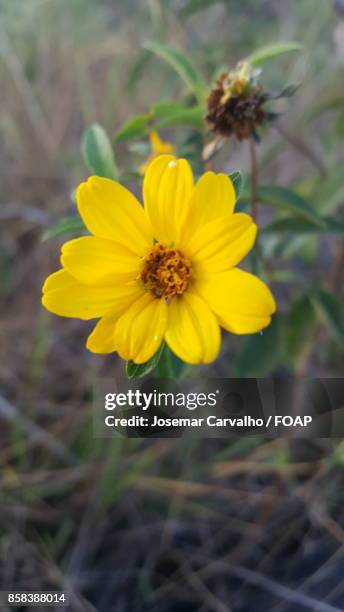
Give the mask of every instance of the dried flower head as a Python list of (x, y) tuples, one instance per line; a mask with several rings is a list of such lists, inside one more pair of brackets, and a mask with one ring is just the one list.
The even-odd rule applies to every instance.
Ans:
[(233, 134), (240, 140), (247, 139), (256, 135), (256, 128), (265, 122), (266, 116), (264, 105), (268, 97), (263, 91), (257, 80), (259, 72), (246, 63), (241, 61), (233, 71), (223, 73), (218, 79), (214, 88), (211, 92), (208, 99), (208, 111), (206, 117), (210, 130), (220, 135), (228, 137)]

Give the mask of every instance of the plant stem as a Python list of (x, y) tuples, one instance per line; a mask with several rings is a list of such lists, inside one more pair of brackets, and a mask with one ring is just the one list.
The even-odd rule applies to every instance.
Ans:
[(255, 144), (252, 136), (249, 140), (250, 159), (251, 173), (251, 197), (252, 217), (255, 222), (257, 222), (257, 216), (258, 212), (257, 199), (258, 174), (258, 168), (256, 150)]
[[(254, 222), (257, 223), (258, 213), (258, 195), (257, 191), (258, 187), (258, 167), (256, 149), (255, 143), (252, 137), (249, 140), (251, 180), (251, 211), (252, 217)], [(271, 282), (271, 275), (272, 271), (269, 263), (264, 256), (257, 236), (255, 247), (255, 252), (258, 260), (260, 260), (264, 267), (269, 283)]]

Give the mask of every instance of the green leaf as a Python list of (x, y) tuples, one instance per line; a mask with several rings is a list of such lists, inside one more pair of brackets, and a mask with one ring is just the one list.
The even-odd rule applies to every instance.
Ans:
[(166, 127), (183, 126), (198, 130), (203, 132), (204, 126), (204, 108), (201, 106), (195, 106), (190, 108), (186, 108), (181, 106), (177, 109), (171, 110), (171, 112), (167, 113), (157, 121), (156, 126), (158, 130)]
[(148, 62), (151, 60), (151, 54), (147, 50), (141, 49), (138, 56), (134, 62), (128, 73), (126, 87), (129, 93), (133, 93), (136, 88), (140, 82), (140, 80)]
[(235, 171), (231, 173), (230, 172), (229, 177), (233, 184), (235, 191), (236, 195), (236, 199), (238, 200), (242, 192), (244, 182), (242, 174), (240, 171)]
[(154, 53), (165, 61), (176, 71), (187, 86), (189, 90), (199, 97), (200, 93), (200, 90), (203, 86), (202, 82), (194, 66), (184, 53), (171, 46), (152, 41), (149, 41), (144, 44), (144, 48)]
[(151, 110), (152, 115), (157, 118), (163, 118), (178, 111), (182, 108), (186, 108), (178, 102), (174, 101), (167, 100), (163, 100), (152, 105)]
[(340, 139), (344, 139), (344, 112), (342, 112), (339, 116), (336, 123), (336, 127), (335, 130), (336, 136), (340, 138)]
[(307, 120), (310, 121), (314, 119), (323, 113), (330, 112), (335, 112), (343, 109), (344, 103), (344, 95), (333, 95), (335, 96), (325, 98), (311, 108), (308, 115)]
[(287, 218), (278, 220), (271, 223), (261, 230), (261, 233), (268, 234), (290, 234), (300, 236), (298, 235), (328, 234), (342, 236), (344, 235), (344, 222), (335, 219), (330, 217), (320, 217), (324, 225), (322, 227), (310, 220), (303, 218), (298, 218), (294, 217), (292, 218)]
[(214, 5), (219, 0), (190, 0), (187, 5), (182, 8), (180, 12), (180, 13), (182, 17), (186, 17), (192, 14), (209, 6), (210, 5)]
[(275, 99), (288, 98), (292, 97), (300, 87), (300, 84), (291, 84), (284, 88), (281, 92), (274, 94), (270, 94), (267, 99), (272, 100), (270, 99)]
[(86, 230), (85, 226), (81, 218), (77, 215), (71, 215), (60, 220), (54, 225), (43, 233), (41, 240), (45, 241), (57, 236), (67, 234), (77, 234)]
[(162, 353), (161, 358), (154, 372), (154, 376), (157, 378), (171, 378), (176, 379), (181, 378), (184, 372), (187, 367), (187, 364), (178, 358), (171, 350), (165, 342)]
[(135, 139), (140, 138), (146, 135), (148, 126), (150, 121), (152, 117), (151, 114), (146, 114), (144, 115), (137, 116), (127, 121), (117, 132), (115, 136), (115, 140), (117, 143), (131, 140)]
[(291, 307), (283, 322), (284, 350), (286, 354), (286, 358), (291, 365), (294, 365), (296, 359), (308, 341), (316, 320), (314, 307), (308, 295), (304, 295), (296, 300)]
[(118, 172), (115, 161), (114, 153), (109, 139), (104, 129), (99, 124), (93, 124), (85, 131), (82, 142), (82, 154), (86, 165), (92, 173), (98, 176), (113, 179), (118, 179)]
[(318, 214), (309, 202), (304, 198), (290, 189), (281, 186), (269, 185), (258, 187), (257, 194), (258, 200), (262, 203), (276, 207), (277, 209), (291, 211), (295, 213), (299, 216), (309, 220), (320, 227), (325, 227), (325, 223)]
[(268, 61), (290, 52), (303, 50), (304, 46), (302, 44), (295, 42), (279, 43), (273, 45), (269, 45), (262, 48), (250, 55), (246, 60), (249, 63), (254, 67), (259, 67), (263, 65)]
[(155, 369), (158, 364), (163, 352), (164, 348), (164, 344), (162, 344), (160, 348), (154, 356), (150, 360), (143, 364), (136, 364), (132, 361), (128, 361), (126, 365), (126, 374), (129, 379), (140, 378), (147, 375)]
[(319, 315), (327, 326), (329, 331), (335, 340), (344, 347), (344, 325), (342, 311), (343, 313), (343, 303), (338, 300), (334, 295), (322, 289), (318, 289), (311, 294), (310, 298)]
[(237, 357), (235, 365), (235, 376), (240, 377), (255, 377), (263, 376), (272, 371), (279, 361), (280, 355), (280, 323), (278, 315), (274, 315), (271, 324), (261, 332), (246, 337), (243, 341), (242, 347)]
[(337, 164), (337, 166), (330, 169), (326, 178), (322, 177), (315, 181), (314, 183), (312, 196), (316, 204), (316, 208), (324, 214), (329, 214), (334, 212), (342, 204), (344, 197), (344, 187), (342, 166)]

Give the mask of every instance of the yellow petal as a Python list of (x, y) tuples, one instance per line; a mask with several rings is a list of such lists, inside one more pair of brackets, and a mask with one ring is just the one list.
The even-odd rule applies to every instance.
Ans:
[(113, 240), (122, 244), (140, 256), (144, 255), (147, 250), (152, 243), (152, 235), (150, 226), (143, 209), (135, 197), (125, 188), (117, 182), (104, 178), (93, 176), (79, 186), (77, 190), (77, 202), (79, 212), (89, 231), (97, 237)]
[(114, 314), (119, 314), (143, 293), (143, 288), (137, 282), (111, 287), (91, 287), (82, 284), (73, 277), (66, 271), (62, 269), (50, 275), (46, 280), (43, 287), (43, 291), (42, 304), (51, 312), (60, 316), (87, 319), (98, 318), (110, 312)]
[(167, 141), (162, 140), (159, 135), (156, 131), (150, 131), (149, 136), (152, 152), (144, 162), (139, 166), (138, 170), (141, 175), (144, 175), (149, 166), (153, 160), (160, 155), (167, 154), (173, 154), (176, 148), (173, 144)]
[(198, 292), (207, 302), (218, 317), (222, 327), (235, 334), (245, 334), (254, 333), (268, 326), (271, 321), (271, 315), (276, 311), (276, 304), (270, 290), (260, 279), (249, 273), (236, 268), (227, 272), (199, 281), (195, 286)]
[(168, 307), (164, 299), (155, 299), (150, 293), (145, 293), (142, 297), (133, 304), (117, 322), (115, 330), (115, 339), (116, 349), (122, 358), (128, 360), (133, 360), (136, 364), (144, 363), (150, 359), (157, 351), (160, 347), (163, 339), (167, 324), (168, 312)]
[(69, 241), (63, 245), (62, 250), (61, 263), (68, 272), (78, 280), (87, 285), (97, 286), (114, 284), (117, 282), (125, 282), (129, 280), (135, 280), (139, 274), (142, 264), (142, 260), (124, 245), (105, 239), (92, 236), (86, 236)]
[(100, 353), (105, 354), (114, 352), (116, 350), (114, 333), (116, 322), (118, 317), (112, 315), (101, 318), (87, 340), (86, 346), (88, 350), (94, 353)]
[(223, 174), (216, 174), (213, 172), (206, 172), (198, 181), (193, 191), (191, 196), (189, 216), (186, 224), (185, 231), (188, 236), (192, 235), (199, 227), (220, 217), (224, 217), (233, 213), (236, 199), (234, 187), (229, 177)]
[(171, 143), (167, 141), (162, 140), (159, 135), (157, 131), (151, 131), (149, 135), (150, 142), (152, 149), (153, 155), (170, 154), (175, 151), (175, 146)]
[(220, 330), (216, 318), (204, 300), (188, 291), (178, 298), (174, 298), (169, 306), (169, 315), (168, 328), (165, 337), (168, 344), (172, 351), (181, 359), (186, 362), (191, 364), (208, 363), (214, 360), (218, 353), (220, 346)]
[(209, 223), (200, 227), (189, 241), (181, 245), (183, 252), (192, 262), (193, 272), (196, 276), (209, 273), (215, 273), (227, 270), (239, 263), (252, 247), (256, 237), (257, 227), (253, 222), (251, 217), (243, 213), (237, 213), (232, 215), (215, 219)]
[(176, 243), (178, 239), (188, 211), (189, 201), (193, 186), (193, 179), (191, 167), (187, 161), (183, 159), (177, 160), (173, 155), (161, 155), (151, 163), (146, 172), (143, 185), (143, 195), (145, 208), (153, 229), (154, 236), (158, 241), (166, 246)]

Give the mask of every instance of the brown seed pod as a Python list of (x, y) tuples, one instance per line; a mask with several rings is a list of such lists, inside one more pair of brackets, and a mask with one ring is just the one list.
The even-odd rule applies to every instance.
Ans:
[(218, 79), (214, 88), (211, 92), (208, 98), (208, 111), (206, 116), (206, 120), (211, 131), (224, 136), (228, 137), (234, 134), (239, 140), (247, 139), (255, 135), (257, 127), (264, 123), (266, 116), (264, 109), (264, 104), (267, 98), (259, 85), (253, 84), (239, 76), (232, 77), (232, 74), (236, 75), (236, 73), (223, 73)]

